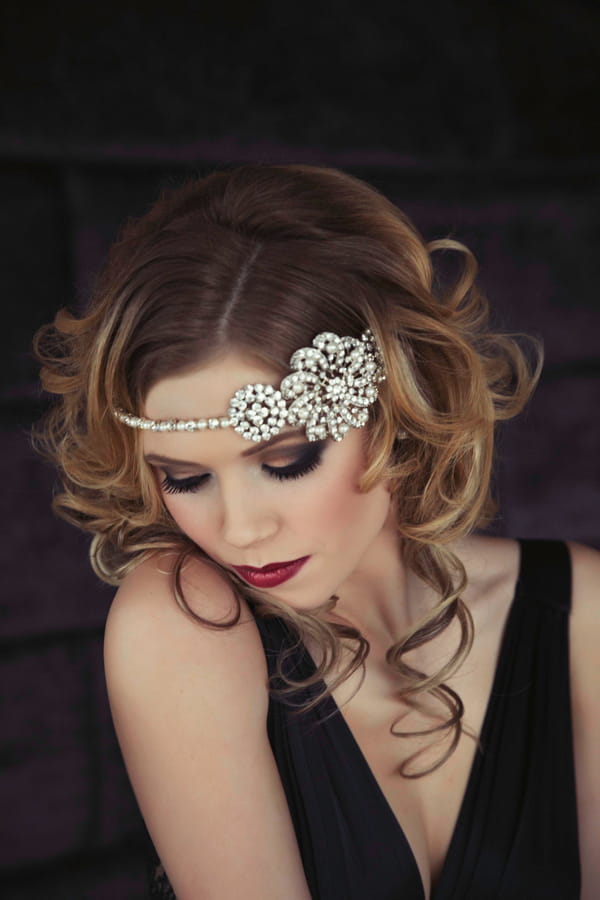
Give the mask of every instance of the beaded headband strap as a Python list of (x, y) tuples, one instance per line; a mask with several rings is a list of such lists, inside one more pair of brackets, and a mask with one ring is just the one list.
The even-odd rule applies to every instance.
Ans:
[(322, 440), (329, 435), (339, 442), (351, 427), (359, 428), (367, 424), (369, 408), (378, 398), (377, 384), (385, 379), (382, 359), (371, 330), (366, 330), (359, 339), (327, 332), (320, 333), (313, 339), (311, 347), (304, 347), (294, 352), (289, 364), (292, 373), (284, 377), (278, 389), (270, 385), (252, 384), (238, 390), (230, 400), (227, 416), (204, 419), (187, 419), (152, 420), (115, 409), (114, 414), (119, 421), (132, 428), (155, 431), (193, 432), (208, 429), (231, 427), (245, 439), (258, 442), (270, 440), (286, 425), (304, 425), (308, 441)]

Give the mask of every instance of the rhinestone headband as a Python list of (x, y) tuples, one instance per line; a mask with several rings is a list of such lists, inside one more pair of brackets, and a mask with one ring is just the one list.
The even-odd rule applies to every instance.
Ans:
[(367, 424), (369, 408), (378, 398), (377, 384), (385, 379), (382, 359), (371, 330), (366, 330), (359, 339), (327, 332), (320, 333), (313, 339), (311, 347), (304, 347), (294, 352), (290, 360), (291, 373), (283, 378), (278, 389), (270, 385), (250, 384), (237, 391), (230, 400), (227, 416), (204, 419), (182, 419), (154, 420), (129, 414), (120, 409), (113, 410), (117, 419), (131, 428), (165, 432), (189, 432), (230, 427), (247, 440), (266, 441), (278, 434), (285, 425), (304, 425), (308, 441), (322, 440), (329, 435), (339, 442), (351, 427), (359, 428)]

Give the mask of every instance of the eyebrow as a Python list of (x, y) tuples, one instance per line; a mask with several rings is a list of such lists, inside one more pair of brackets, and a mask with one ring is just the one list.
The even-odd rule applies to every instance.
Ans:
[[(306, 435), (303, 429), (294, 429), (296, 430), (278, 434), (268, 441), (257, 443), (242, 452), (242, 457), (247, 457), (268, 449), (284, 440)], [(188, 461), (155, 454), (148, 454), (143, 457), (149, 464), (163, 464), (178, 465), (182, 467), (197, 467), (202, 465), (196, 461)]]

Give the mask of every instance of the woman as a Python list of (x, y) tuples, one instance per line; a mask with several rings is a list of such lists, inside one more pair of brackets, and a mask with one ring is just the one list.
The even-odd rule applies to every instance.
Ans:
[[(403, 214), (373, 189), (341, 172), (305, 166), (247, 166), (201, 179), (164, 195), (145, 217), (128, 225), (112, 252), (88, 314), (79, 320), (63, 311), (38, 340), (45, 388), (61, 397), (46, 426), (46, 447), (63, 471), (64, 491), (57, 503), (63, 514), (94, 535), (91, 559), (100, 577), (119, 585), (106, 628), (105, 665), (113, 718), (131, 781), (160, 861), (154, 894), (187, 898), (382, 900), (386, 898), (578, 898), (592, 900), (600, 874), (595, 848), (600, 808), (598, 682), (598, 553), (576, 545), (496, 539), (475, 534), (491, 513), (489, 484), (495, 424), (521, 410), (539, 374), (512, 338), (487, 332), (485, 302), (474, 286), (475, 262), (464, 246), (448, 240), (425, 245)], [(466, 264), (455, 284), (433, 271), (431, 255), (446, 251), (461, 254)]]

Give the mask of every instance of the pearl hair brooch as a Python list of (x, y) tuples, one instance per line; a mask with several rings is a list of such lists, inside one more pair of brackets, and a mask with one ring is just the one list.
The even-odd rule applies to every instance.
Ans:
[(322, 440), (328, 436), (339, 442), (351, 427), (360, 428), (366, 424), (370, 407), (378, 397), (378, 383), (385, 380), (382, 358), (371, 331), (366, 329), (359, 339), (327, 332), (320, 333), (313, 339), (311, 347), (303, 347), (294, 352), (289, 363), (291, 373), (283, 378), (278, 388), (260, 383), (247, 385), (236, 392), (230, 400), (227, 416), (204, 419), (180, 419), (154, 420), (130, 414), (120, 409), (114, 409), (115, 418), (131, 428), (164, 432), (189, 432), (231, 427), (245, 439), (258, 442), (271, 440), (286, 425), (304, 426), (308, 441)]

